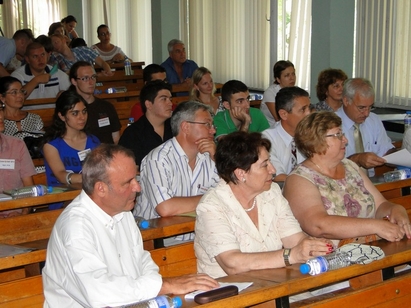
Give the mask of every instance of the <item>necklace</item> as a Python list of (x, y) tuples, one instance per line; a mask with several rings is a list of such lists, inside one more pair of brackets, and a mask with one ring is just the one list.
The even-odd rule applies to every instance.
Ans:
[(255, 208), (256, 204), (256, 199), (255, 197), (251, 208), (247, 209), (243, 209), (247, 212), (249, 212)]
[(323, 172), (322, 168), (311, 159), (309, 160), (322, 172)]

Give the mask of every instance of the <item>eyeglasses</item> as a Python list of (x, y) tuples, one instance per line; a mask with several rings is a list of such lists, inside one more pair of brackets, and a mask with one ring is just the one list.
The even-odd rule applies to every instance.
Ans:
[(27, 93), (27, 91), (23, 89), (18, 90), (14, 89), (16, 90), (12, 90), (8, 92), (4, 92), (7, 94), (11, 94), (9, 95), (15, 96), (19, 94), (22, 94), (24, 97)]
[(368, 106), (358, 106), (353, 103), (356, 108), (357, 108), (360, 113), (363, 113), (367, 111), (369, 112), (370, 111), (374, 108), (374, 105)]
[(95, 81), (97, 79), (97, 75), (94, 75), (90, 76), (86, 76), (79, 78), (75, 78), (78, 80), (80, 80), (84, 82), (87, 82), (91, 80)]
[(203, 122), (189, 121), (185, 121), (192, 124), (199, 124), (204, 125), (208, 128), (207, 129), (211, 130), (209, 129), (216, 129), (216, 126), (215, 125), (208, 122)]
[(110, 32), (103, 32), (98, 35), (100, 36), (104, 36), (102, 37), (109, 36), (112, 34)]
[(345, 133), (341, 132), (333, 134), (325, 135), (325, 137), (335, 137), (339, 139), (340, 140), (342, 140), (345, 135)]

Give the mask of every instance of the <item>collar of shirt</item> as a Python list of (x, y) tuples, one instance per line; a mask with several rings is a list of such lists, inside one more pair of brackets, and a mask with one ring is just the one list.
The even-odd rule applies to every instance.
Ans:
[(279, 121), (278, 128), (277, 127), (279, 134), (284, 141), (284, 142), (287, 146), (291, 146), (290, 145), (294, 138), (287, 132), (284, 129), (282, 125), (281, 121)]
[(124, 217), (124, 213), (123, 212), (116, 215), (112, 217), (105, 212), (86, 194), (84, 190), (83, 189), (80, 195), (80, 199), (81, 199), (83, 204), (85, 204), (86, 208), (91, 212), (96, 219), (97, 219), (107, 228), (113, 229), (116, 223), (120, 222), (123, 218)]

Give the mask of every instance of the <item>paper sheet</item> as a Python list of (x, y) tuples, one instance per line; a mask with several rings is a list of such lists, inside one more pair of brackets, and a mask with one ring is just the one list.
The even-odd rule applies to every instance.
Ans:
[(411, 154), (407, 149), (403, 149), (401, 150), (385, 156), (382, 158), (386, 159), (387, 163), (388, 163), (401, 166), (411, 167)]
[[(237, 282), (233, 282), (229, 283), (223, 282), (219, 282), (220, 288), (231, 285), (233, 285), (237, 286), (239, 292), (247, 288), (253, 284), (253, 282), (241, 282), (243, 283)], [(193, 300), (195, 296), (204, 292), (207, 292), (205, 291), (195, 291), (185, 295), (185, 299), (189, 299)]]

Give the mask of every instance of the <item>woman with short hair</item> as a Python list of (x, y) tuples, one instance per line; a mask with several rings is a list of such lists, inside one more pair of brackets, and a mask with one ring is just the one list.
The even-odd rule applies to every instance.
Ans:
[(196, 210), (195, 239), (194, 246), (196, 254), (198, 272), (207, 274), (214, 278), (253, 270), (271, 268), (278, 268), (297, 263), (302, 263), (313, 257), (330, 253), (333, 249), (331, 242), (323, 239), (308, 238), (302, 231), (278, 185), (271, 180), (276, 171), (269, 159), (270, 141), (262, 137), (260, 133), (235, 132), (226, 136), (219, 141), (215, 157), (216, 168), (222, 179), (216, 187), (209, 189), (199, 202)]
[(411, 226), (406, 210), (400, 205), (392, 203), (386, 200), (359, 166), (345, 157), (345, 148), (347, 141), (341, 128), (341, 119), (333, 112), (313, 112), (298, 123), (294, 138), (297, 148), (304, 154), (307, 159), (295, 168), (287, 178), (283, 189), (283, 193), (304, 232), (312, 236), (323, 237), (333, 240), (335, 245), (342, 245), (349, 242), (357, 242), (361, 243), (373, 241), (380, 237), (390, 241), (399, 241), (405, 236), (411, 239)]

